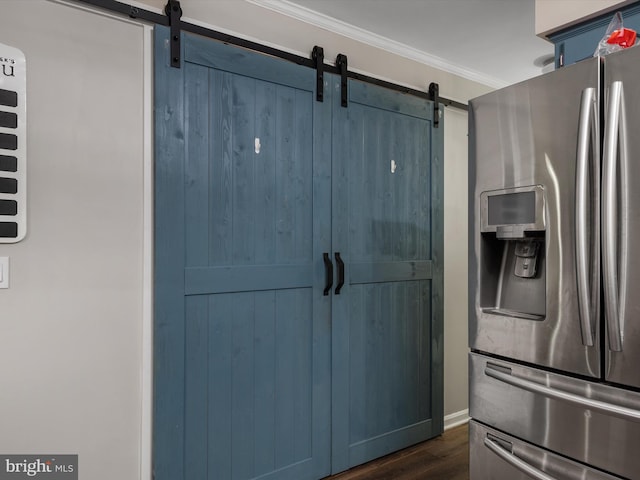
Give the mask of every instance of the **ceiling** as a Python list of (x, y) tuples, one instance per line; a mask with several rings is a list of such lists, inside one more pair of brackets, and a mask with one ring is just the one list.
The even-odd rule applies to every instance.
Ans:
[(553, 55), (553, 44), (534, 35), (534, 0), (249, 0), (249, 1), (353, 38), (374, 44), (433, 66), (494, 87), (500, 87), (542, 74), (543, 63)]

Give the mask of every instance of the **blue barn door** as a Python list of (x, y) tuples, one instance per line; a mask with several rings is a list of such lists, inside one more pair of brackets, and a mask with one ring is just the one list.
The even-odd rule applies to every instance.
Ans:
[(350, 79), (348, 87), (348, 108), (341, 107), (340, 95), (333, 95), (333, 247), (344, 263), (345, 285), (333, 299), (333, 471), (340, 471), (438, 435), (443, 431), (443, 204), (443, 124), (434, 129), (434, 109), (431, 101)]
[[(156, 96), (154, 400), (154, 471), (156, 480), (318, 479), (439, 434), (442, 430), (442, 128), (434, 128), (432, 102), (350, 80), (348, 109), (340, 106), (339, 78), (325, 74), (324, 102), (315, 102), (316, 72), (305, 67), (191, 35), (183, 35), (182, 69), (169, 67), (169, 30), (156, 28)], [(330, 295), (322, 295), (328, 279), (324, 263), (326, 253), (335, 265), (336, 281)], [(336, 289), (342, 273), (346, 283)]]
[(331, 296), (322, 296), (326, 278), (322, 254), (331, 250), (330, 204), (331, 200), (331, 102), (315, 102), (315, 72), (311, 69), (191, 35), (182, 35), (182, 69), (169, 67), (169, 30), (156, 27), (155, 115), (156, 129), (154, 391), (154, 471), (156, 480), (317, 479), (330, 473), (331, 436)]

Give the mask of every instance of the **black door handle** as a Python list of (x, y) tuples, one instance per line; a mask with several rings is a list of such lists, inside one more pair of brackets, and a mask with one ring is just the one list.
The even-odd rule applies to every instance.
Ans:
[(335, 289), (335, 295), (339, 295), (342, 287), (343, 287), (345, 279), (344, 274), (344, 263), (340, 256), (340, 252), (336, 252), (335, 255), (336, 262), (338, 266), (338, 283)]
[(327, 252), (323, 253), (323, 257), (325, 268), (325, 276), (326, 280), (325, 287), (323, 291), (323, 296), (328, 296), (333, 284), (333, 264)]

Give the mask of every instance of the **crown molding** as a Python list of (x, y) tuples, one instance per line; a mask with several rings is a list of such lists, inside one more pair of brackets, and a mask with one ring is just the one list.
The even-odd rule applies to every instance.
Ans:
[(375, 47), (417, 62), (494, 88), (501, 88), (508, 85), (508, 83), (495, 77), (489, 76), (473, 70), (463, 68), (444, 59), (353, 25), (286, 0), (244, 0), (250, 3), (346, 37)]

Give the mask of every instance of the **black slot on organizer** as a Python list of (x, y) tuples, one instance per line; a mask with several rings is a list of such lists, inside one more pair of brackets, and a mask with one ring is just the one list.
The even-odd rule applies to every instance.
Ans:
[(17, 92), (3, 89), (0, 89), (0, 105), (12, 107), (17, 107), (18, 101)]
[(0, 193), (16, 194), (18, 188), (17, 179), (11, 178), (0, 178)]
[(0, 222), (0, 238), (16, 238), (18, 235), (18, 224), (15, 222)]
[(17, 150), (17, 146), (18, 138), (16, 135), (10, 134), (0, 133), (0, 148), (10, 150)]
[(17, 114), (9, 112), (0, 111), (0, 127), (4, 127), (13, 129), (17, 128)]
[(0, 215), (6, 215), (13, 216), (17, 215), (17, 202), (14, 200), (0, 200)]
[(13, 172), (17, 172), (17, 158), (14, 156), (10, 156), (0, 155), (0, 171)]

